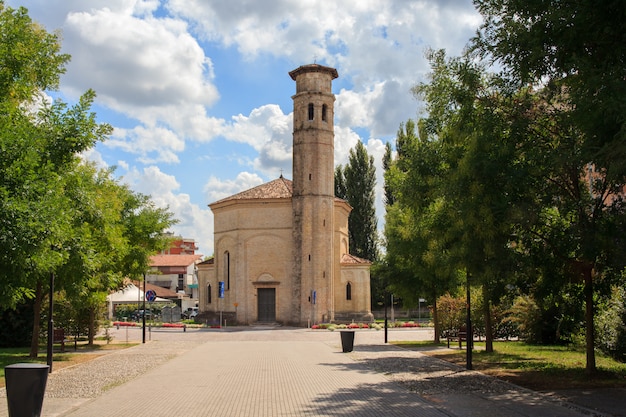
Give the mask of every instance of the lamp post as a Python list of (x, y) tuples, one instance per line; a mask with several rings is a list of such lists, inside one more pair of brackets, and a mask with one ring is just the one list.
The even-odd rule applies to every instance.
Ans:
[(388, 343), (388, 328), (387, 301), (387, 294), (385, 294), (384, 299), (384, 343)]
[(146, 339), (146, 334), (145, 330), (146, 320), (145, 322), (146, 310), (145, 302), (146, 300), (146, 281), (145, 272), (143, 275), (143, 304), (142, 325), (142, 343), (144, 343), (145, 345)]
[(472, 361), (473, 337), (472, 323), (471, 320), (471, 304), (470, 289), (470, 273), (466, 271), (466, 370), (473, 370)]

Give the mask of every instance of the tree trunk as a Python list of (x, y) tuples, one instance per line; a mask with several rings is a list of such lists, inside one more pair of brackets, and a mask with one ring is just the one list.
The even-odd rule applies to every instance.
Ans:
[(586, 372), (589, 374), (596, 372), (595, 349), (595, 335), (594, 316), (593, 293), (593, 267), (587, 266), (583, 270), (584, 276), (585, 313), (586, 331)]
[(42, 282), (39, 280), (36, 287), (35, 300), (33, 310), (33, 325), (31, 343), (29, 358), (37, 358), (39, 350), (39, 337), (41, 322), (41, 310), (43, 299), (43, 293)]
[(433, 311), (434, 333), (434, 343), (439, 344), (440, 342), (441, 324), (439, 323), (437, 305), (437, 297), (434, 297), (433, 302)]
[(482, 290), (483, 300), (483, 309), (485, 324), (485, 352), (489, 353), (493, 352), (493, 331), (491, 311), (491, 306), (488, 292), (486, 284), (483, 284)]
[(92, 306), (89, 310), (89, 314), (88, 335), (88, 345), (93, 347), (95, 335), (95, 316), (96, 316), (95, 312), (96, 308)]

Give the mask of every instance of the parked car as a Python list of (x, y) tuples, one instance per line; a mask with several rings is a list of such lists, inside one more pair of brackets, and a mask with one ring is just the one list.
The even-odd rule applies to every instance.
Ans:
[(132, 320), (137, 321), (141, 320), (144, 315), (145, 315), (146, 319), (148, 320), (152, 319), (153, 315), (151, 311), (149, 310), (135, 310), (132, 315)]
[(181, 314), (182, 319), (191, 319), (197, 316), (198, 314), (198, 308), (196, 307), (192, 308), (189, 308)]

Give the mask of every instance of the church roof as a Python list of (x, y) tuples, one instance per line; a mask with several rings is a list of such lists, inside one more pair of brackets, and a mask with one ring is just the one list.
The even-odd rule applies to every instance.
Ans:
[[(293, 195), (293, 182), (285, 178), (281, 175), (278, 179), (262, 184), (258, 186), (241, 192), (209, 204), (210, 207), (224, 203), (237, 201), (248, 200), (277, 199), (290, 199)], [(347, 204), (349, 205), (346, 200), (335, 197), (335, 201)]]
[(293, 185), (292, 181), (285, 178), (281, 175), (278, 179), (265, 183), (253, 188), (243, 191), (239, 193), (215, 202), (210, 205), (213, 205), (229, 201), (240, 200), (272, 199), (288, 199), (292, 197), (293, 189)]
[(343, 254), (340, 263), (343, 264), (371, 264), (371, 262), (365, 259), (357, 257), (353, 255), (347, 254)]

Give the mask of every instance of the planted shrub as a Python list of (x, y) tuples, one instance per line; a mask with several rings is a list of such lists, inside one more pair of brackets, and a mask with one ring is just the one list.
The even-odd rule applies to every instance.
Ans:
[(611, 296), (604, 306), (604, 308), (601, 308), (596, 316), (596, 344), (598, 348), (608, 355), (619, 361), (626, 362), (626, 290), (622, 287), (612, 287)]

